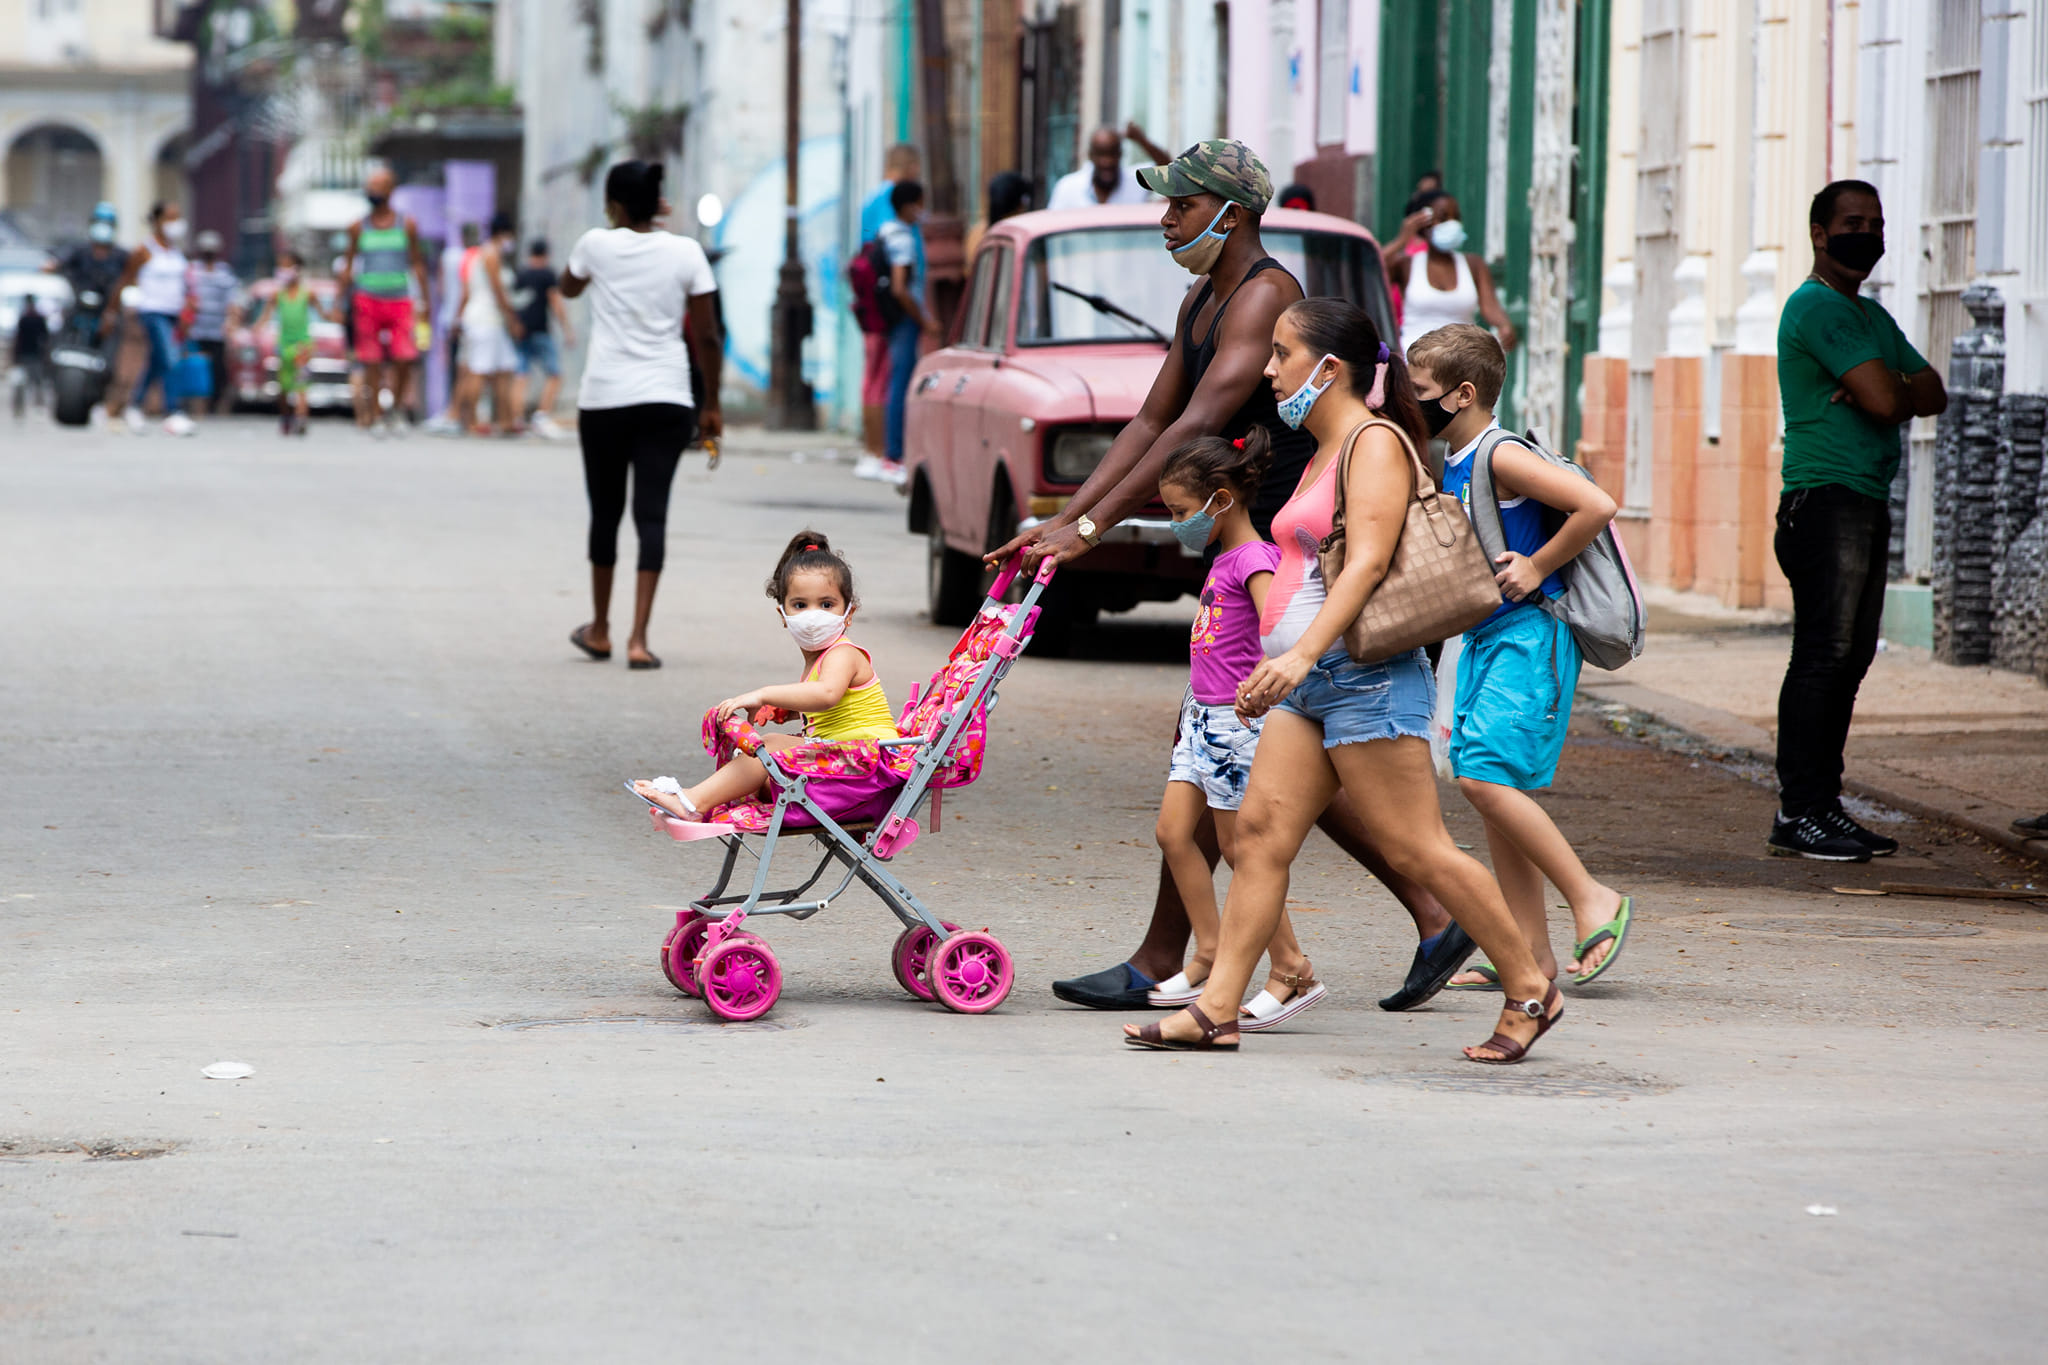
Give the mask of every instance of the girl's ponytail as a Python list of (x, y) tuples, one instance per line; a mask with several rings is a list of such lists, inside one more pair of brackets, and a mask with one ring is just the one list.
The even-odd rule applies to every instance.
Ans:
[(793, 537), (784, 550), (765, 586), (767, 595), (779, 605), (786, 599), (789, 580), (796, 572), (825, 571), (835, 575), (842, 595), (850, 605), (856, 602), (852, 572), (849, 564), (833, 549), (824, 533), (806, 529)]
[(1230, 488), (1245, 504), (1254, 499), (1273, 460), (1271, 437), (1262, 426), (1253, 426), (1243, 437), (1233, 441), (1216, 436), (1197, 437), (1172, 451), (1161, 471), (1158, 482), (1174, 485), (1206, 499), (1220, 488)]

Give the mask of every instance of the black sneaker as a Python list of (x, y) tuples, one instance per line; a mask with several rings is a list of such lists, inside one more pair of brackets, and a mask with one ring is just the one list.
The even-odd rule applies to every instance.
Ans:
[(1779, 856), (1796, 856), (1825, 861), (1866, 863), (1872, 856), (1871, 850), (1858, 840), (1832, 830), (1811, 813), (1794, 819), (1777, 816), (1767, 843), (1770, 853)]
[(2048, 839), (2048, 813), (2038, 816), (2018, 819), (2011, 822), (2011, 827), (2015, 832), (2028, 839)]
[(1873, 857), (1889, 856), (1897, 852), (1900, 846), (1897, 841), (1863, 827), (1837, 804), (1828, 809), (1817, 813), (1816, 818), (1821, 825), (1830, 832), (1856, 841), (1869, 851)]

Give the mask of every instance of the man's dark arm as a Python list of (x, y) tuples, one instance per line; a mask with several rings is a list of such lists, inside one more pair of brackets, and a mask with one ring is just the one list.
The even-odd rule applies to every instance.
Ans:
[[(1887, 367), (1883, 359), (1872, 359), (1856, 365), (1841, 376), (1840, 387), (1831, 398), (1832, 402), (1844, 401), (1874, 421), (1887, 425), (1898, 425), (1911, 419), (1915, 414), (1913, 395), (1905, 378)], [(1944, 393), (1941, 400), (1944, 407), (1946, 401)]]
[(1935, 416), (1944, 412), (1949, 401), (1945, 386), (1937, 370), (1930, 365), (1903, 377), (1915, 416)]

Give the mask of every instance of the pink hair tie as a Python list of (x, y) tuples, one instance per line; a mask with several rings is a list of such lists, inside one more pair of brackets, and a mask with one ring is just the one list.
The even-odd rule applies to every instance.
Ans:
[(1373, 384), (1365, 400), (1369, 408), (1377, 410), (1382, 407), (1385, 395), (1385, 383), (1390, 357), (1390, 350), (1383, 341), (1379, 346)]

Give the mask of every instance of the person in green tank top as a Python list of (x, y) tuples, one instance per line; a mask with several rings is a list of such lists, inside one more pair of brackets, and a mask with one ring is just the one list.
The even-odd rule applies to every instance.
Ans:
[(278, 365), (280, 429), (283, 434), (306, 434), (309, 403), (304, 370), (313, 355), (312, 318), (332, 320), (307, 287), (302, 277), (303, 261), (296, 251), (280, 251), (275, 290), (271, 301), (277, 332), (276, 354)]
[(379, 167), (367, 176), (364, 189), (372, 210), (351, 228), (339, 278), (343, 289), (354, 286), (353, 324), (354, 357), (364, 366), (369, 401), (358, 404), (358, 424), (372, 429), (384, 415), (382, 394), (390, 392), (394, 410), (405, 402), (413, 365), (418, 355), (414, 337), (413, 284), (422, 306), (430, 302), (426, 263), (414, 221), (393, 209), (390, 202), (396, 181), (390, 170)]

